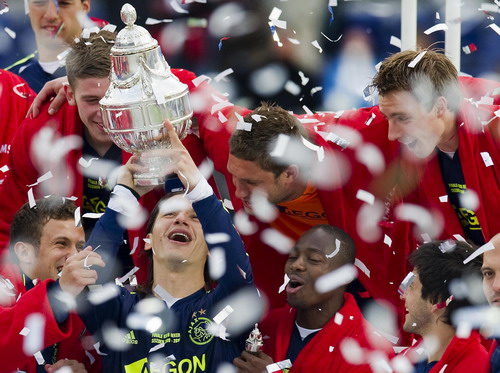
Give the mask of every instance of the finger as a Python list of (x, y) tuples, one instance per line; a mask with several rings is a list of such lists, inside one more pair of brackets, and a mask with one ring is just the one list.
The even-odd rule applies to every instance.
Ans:
[(180, 148), (178, 147), (184, 148), (184, 147), (178, 136), (174, 126), (173, 125), (169, 120), (166, 120), (162, 123), (164, 123), (164, 128), (166, 129), (173, 149)]
[(66, 95), (64, 90), (64, 86), (60, 88), (56, 96), (52, 102), (49, 107), (48, 112), (51, 115), (53, 115), (59, 111), (59, 110), (63, 105), (66, 101)]
[(246, 361), (245, 361), (240, 357), (238, 357), (233, 359), (233, 363), (237, 368), (242, 369), (246, 368)]

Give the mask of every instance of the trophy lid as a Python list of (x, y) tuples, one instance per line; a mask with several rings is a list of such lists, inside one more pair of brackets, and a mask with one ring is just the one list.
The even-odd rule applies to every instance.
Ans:
[(125, 23), (126, 27), (117, 34), (115, 43), (111, 50), (111, 55), (127, 55), (139, 53), (147, 51), (157, 47), (158, 43), (150, 34), (146, 29), (135, 24), (137, 17), (136, 11), (134, 7), (128, 3), (123, 5), (120, 13), (122, 21)]

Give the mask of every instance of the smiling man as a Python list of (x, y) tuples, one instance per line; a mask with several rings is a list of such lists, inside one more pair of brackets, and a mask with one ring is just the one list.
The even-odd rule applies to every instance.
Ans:
[(489, 360), (488, 355), (481, 343), (478, 333), (474, 330), (467, 336), (456, 335), (456, 330), (452, 322), (453, 314), (461, 308), (471, 306), (470, 302), (466, 299), (459, 299), (451, 294), (450, 285), (474, 275), (478, 276), (481, 259), (477, 257), (466, 264), (463, 263), (475, 250), (467, 243), (460, 241), (432, 241), (422, 245), (409, 256), (409, 262), (414, 268), (403, 281), (400, 287), (400, 293), (404, 299), (407, 312), (403, 329), (408, 332), (422, 336), (423, 342), (405, 351), (405, 355), (414, 363), (416, 372), (424, 372), (437, 373), (445, 370), (460, 373), (464, 373), (473, 371), (485, 373), (489, 371)]
[(293, 364), (290, 372), (373, 372), (370, 363), (375, 364), (380, 361), (368, 361), (367, 356), (359, 358), (355, 363), (347, 357), (349, 348), (348, 341), (354, 340), (362, 347), (372, 351), (378, 349), (382, 354), (377, 357), (381, 360), (391, 350), (386, 340), (377, 337), (362, 315), (352, 295), (345, 292), (346, 286), (332, 287), (327, 292), (318, 290), (317, 284), (319, 278), (345, 266), (352, 266), (355, 259), (355, 247), (352, 238), (340, 229), (329, 225), (316, 225), (299, 238), (289, 255), (284, 269), (290, 280), (286, 286), (287, 300), (290, 307), (275, 310), (270, 313), (259, 326), (263, 336), (270, 337), (264, 339), (264, 352), (250, 353), (245, 351), (234, 363), (242, 373), (266, 372), (267, 365), (289, 359)]
[[(437, 237), (446, 238), (459, 233), (480, 246), (500, 230), (500, 221), (496, 215), (500, 205), (500, 186), (497, 174), (500, 166), (499, 119), (494, 113), (498, 106), (493, 105), (495, 93), (479, 101), (465, 100), (461, 97), (464, 84), (458, 78), (456, 68), (444, 54), (429, 50), (397, 52), (384, 60), (373, 81), (374, 87), (378, 90), (380, 98), (379, 109), (388, 121), (388, 139), (402, 143), (403, 157), (398, 159), (397, 171), (393, 175), (402, 192), (404, 200), (438, 212), (438, 221), (442, 220), (443, 226)], [(483, 82), (470, 80), (468, 84), (480, 86)], [(384, 174), (385, 179), (391, 179)]]
[[(47, 81), (66, 75), (64, 66), (58, 58), (81, 32), (85, 22), (85, 27), (89, 27), (92, 23), (86, 14), (90, 11), (90, 0), (26, 0), (27, 9), (36, 42), (38, 57), (29, 56), (15, 64), (11, 70), (25, 79), (34, 91), (39, 92)], [(93, 19), (100, 26), (104, 25), (102, 21)]]
[[(83, 229), (75, 225), (74, 215), (76, 208), (73, 202), (56, 197), (38, 200), (32, 209), (27, 202), (17, 213), (11, 226), (11, 254), (13, 262), (2, 263), (0, 279), (0, 331), (3, 336), (0, 346), (3, 371), (13, 371), (17, 369), (32, 373), (39, 372), (43, 366), (49, 372), (53, 372), (63, 367), (70, 367), (76, 372), (99, 371), (100, 364), (92, 362), (94, 358), (83, 348), (85, 328), (80, 319), (75, 314), (59, 326), (55, 320), (52, 312), (48, 312), (51, 280), (56, 280), (68, 258), (82, 249), (85, 241)], [(20, 333), (24, 327), (35, 328), (35, 324), (28, 324), (31, 315), (39, 317), (42, 328), (39, 342), (40, 351), (34, 356), (25, 348), (24, 333)], [(87, 343), (87, 347), (91, 347), (93, 343)]]

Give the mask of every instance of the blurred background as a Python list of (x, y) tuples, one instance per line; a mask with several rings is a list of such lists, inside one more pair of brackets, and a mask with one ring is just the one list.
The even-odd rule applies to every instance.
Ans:
[[(391, 36), (400, 38), (401, 0), (364, 1), (324, 0), (235, 0), (130, 0), (138, 14), (138, 24), (147, 28), (160, 43), (168, 63), (173, 67), (190, 69), (199, 75), (204, 74), (213, 77), (230, 68), (231, 73), (217, 83), (220, 91), (229, 93), (232, 101), (253, 108), (262, 100), (272, 101), (298, 113), (308, 110), (336, 110), (373, 105), (364, 99), (363, 93), (375, 71), (376, 64), (390, 54), (399, 51), (398, 47), (391, 44)], [(462, 2), (462, 36), (461, 71), (466, 74), (500, 81), (500, 35), (488, 25), (498, 22), (500, 1), (482, 1), (468, 0)], [(0, 1), (0, 67), (4, 68), (35, 51), (35, 43), (23, 0)], [(418, 6), (418, 45), (424, 47), (444, 48), (444, 30), (425, 35), (423, 31), (445, 20), (445, 0), (420, 0)], [(116, 25), (118, 31), (124, 27), (118, 15), (125, 0), (91, 0), (90, 16), (97, 17)], [(269, 27), (270, 17), (280, 20), (274, 23), (279, 27)]]

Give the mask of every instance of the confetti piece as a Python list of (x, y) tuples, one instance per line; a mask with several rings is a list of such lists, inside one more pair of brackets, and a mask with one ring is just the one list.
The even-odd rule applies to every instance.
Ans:
[(328, 6), (330, 7), (334, 7), (337, 6), (337, 0), (329, 0)]
[(221, 233), (216, 233), (206, 234), (205, 237), (205, 241), (209, 244), (214, 245), (226, 242), (229, 242), (231, 238), (230, 235), (224, 232), (219, 232)]
[(299, 71), (298, 73), (301, 79), (301, 85), (305, 86), (308, 83), (310, 79), (307, 77), (305, 75), (302, 71)]
[(384, 157), (382, 153), (378, 147), (373, 144), (369, 143), (364, 143), (356, 148), (356, 158), (360, 163), (364, 164), (371, 173), (376, 175), (381, 173), (385, 168), (385, 162)]
[(94, 305), (99, 305), (104, 303), (111, 299), (116, 298), (119, 294), (118, 288), (112, 283), (109, 283), (102, 286), (96, 286), (91, 288), (93, 289), (89, 292), (88, 297), (89, 302)]
[(268, 18), (271, 20), (275, 20), (279, 19), (282, 13), (282, 10), (276, 7), (274, 7), (271, 12)]
[(420, 53), (408, 64), (408, 67), (413, 68), (414, 68), (423, 57), (426, 53), (428, 51), (424, 51)]
[(346, 149), (349, 145), (350, 144), (347, 140), (342, 138), (335, 134), (331, 132), (327, 134), (326, 140), (329, 141), (330, 141), (344, 149)]
[(219, 325), (223, 321), (234, 311), (232, 307), (229, 305), (227, 305), (224, 309), (219, 312), (213, 319), (214, 322)]
[(252, 128), (252, 123), (248, 122), (240, 121), (242, 122), (237, 122), (236, 127), (237, 130), (242, 130), (246, 131), (251, 132)]
[(290, 280), (290, 279), (286, 273), (284, 276), (284, 282), (280, 287), (278, 291), (278, 294), (282, 293), (284, 291)]
[(23, 342), (23, 350), (26, 355), (32, 355), (39, 351), (43, 349), (44, 338), (45, 322), (45, 317), (40, 313), (31, 313), (26, 317), (25, 324), (25, 328), (29, 329), (29, 334), (24, 337)]
[(444, 364), (442, 368), (440, 369), (439, 373), (444, 373), (448, 365), (449, 364)]
[(392, 45), (398, 47), (400, 50), (402, 46), (402, 44), (401, 39), (398, 38), (394, 36), (391, 36), (390, 41), (390, 45)]
[(319, 44), (317, 40), (315, 40), (310, 43), (319, 50), (319, 53), (322, 53), (323, 50)]
[(370, 118), (366, 121), (365, 120), (365, 125), (368, 126), (372, 123), (373, 119), (376, 117), (375, 113), (372, 113)]
[(81, 225), (80, 207), (77, 207), (74, 212), (75, 227), (80, 227)]
[(129, 254), (129, 255), (133, 255), (137, 249), (138, 247), (139, 241), (139, 237), (137, 236), (135, 237), (134, 238), (132, 248)]
[(285, 84), (284, 89), (291, 94), (296, 96), (300, 94), (301, 90), (300, 86), (295, 83), (292, 81), (288, 80)]
[(89, 359), (91, 365), (95, 363), (95, 358), (89, 351), (85, 350), (85, 353), (86, 355)]
[(262, 118), (267, 118), (264, 116), (256, 114), (252, 114), (251, 117), (255, 122), (259, 122), (262, 121)]
[(13, 39), (17, 38), (16, 37), (16, 32), (15, 32), (9, 28), (8, 27), (4, 27), (4, 31)]
[(234, 221), (234, 223), (238, 231), (239, 232), (243, 235), (251, 235), (255, 233), (257, 231), (258, 227), (256, 223), (251, 221), (249, 218), (248, 214), (246, 214), (242, 209), (235, 214)]
[(228, 121), (228, 119), (220, 110), (218, 113), (218, 118), (221, 123), (224, 123)]
[(362, 261), (357, 258), (356, 257), (354, 265), (360, 269), (367, 277), (370, 277), (370, 271)]
[(45, 363), (44, 357), (43, 356), (40, 350), (33, 355), (34, 356), (36, 360), (38, 365), (44, 365)]
[(448, 26), (444, 23), (439, 23), (441, 24), (437, 24), (424, 31), (425, 34), (428, 35), (437, 31), (441, 31), (448, 30)]
[(162, 343), (158, 344), (152, 347), (149, 351), (149, 353), (162, 349), (165, 345), (165, 343)]
[(317, 86), (319, 87), (315, 87), (311, 89), (310, 94), (311, 96), (320, 91), (323, 89), (321, 86)]
[(6, 165), (5, 165), (1, 167), (0, 170), (1, 172), (6, 173), (8, 170), (9, 172), (9, 167)]
[(219, 51), (222, 49), (222, 43), (224, 40), (228, 40), (230, 38), (228, 37), (222, 37), (219, 41), (218, 47)]
[(273, 157), (283, 157), (290, 141), (290, 136), (283, 134), (279, 134), (277, 139), (275, 145), (274, 149), (270, 152), (270, 156)]
[(343, 321), (344, 316), (341, 314), (337, 312), (334, 317), (334, 323), (338, 325), (341, 325)]
[(34, 208), (32, 207), (36, 206), (36, 202), (34, 197), (33, 190), (34, 189), (30, 188), (27, 193), (28, 197), (29, 204), (30, 208)]
[(205, 81), (207, 81), (207, 83), (210, 83), (212, 79), (209, 77), (205, 75), (199, 75), (201, 76), (197, 76), (194, 80), (193, 78), (192, 82), (196, 88), (197, 87), (202, 83)]
[(172, 9), (178, 13), (187, 14), (190, 12), (180, 6), (175, 0), (171, 0), (170, 3)]
[(156, 19), (148, 17), (146, 20), (145, 24), (148, 25), (153, 25), (163, 23), (169, 23), (174, 21), (171, 19)]
[(215, 114), (214, 113), (219, 111), (225, 108), (226, 107), (234, 106), (234, 104), (226, 101), (227, 102), (220, 102), (212, 106), (211, 110), (211, 114)]
[(114, 32), (113, 33), (116, 31), (117, 26), (113, 24), (109, 24), (105, 25), (102, 29), (104, 31)]
[(476, 250), (468, 257), (462, 262), (465, 264), (466, 264), (485, 252), (496, 249), (491, 241), (489, 242), (488, 242)]
[(208, 26), (208, 20), (205, 18), (197, 18), (190, 17), (187, 21), (187, 26), (191, 28), (207, 28)]
[(457, 241), (466, 242), (467, 242), (464, 237), (459, 234), (454, 234), (453, 236)]
[(330, 5), (328, 8), (329, 14), (330, 12), (330, 16), (329, 25), (331, 25), (333, 23), (334, 19), (334, 14), (333, 9)]
[(386, 233), (384, 236), (384, 241), (383, 239), (384, 244), (388, 245), (390, 248), (392, 244), (392, 240)]
[(314, 115), (314, 113), (305, 105), (302, 106), (302, 107), (307, 115)]
[(224, 274), (226, 270), (226, 260), (225, 253), (224, 249), (220, 248), (221, 247), (211, 248), (209, 255), (208, 261), (210, 277), (214, 280), (219, 280)]
[(92, 162), (95, 160), (99, 160), (99, 158), (92, 158), (87, 161), (85, 158), (81, 157), (78, 162), (80, 166), (84, 167), (82, 168), (87, 168), (91, 166)]
[(315, 288), (318, 292), (323, 293), (329, 292), (340, 287), (349, 283), (356, 278), (357, 273), (355, 267), (351, 264), (345, 264), (339, 268), (319, 277), (315, 283)]
[(444, 195), (439, 197), (440, 202), (444, 203), (448, 202), (448, 195)]
[(488, 27), (489, 27), (495, 31), (499, 36), (500, 34), (500, 27), (497, 25), (493, 23), (487, 26)]
[(28, 187), (32, 187), (38, 185), (40, 183), (50, 179), (53, 177), (52, 173), (49, 171), (38, 178), (36, 183), (28, 185), (26, 186)]
[(481, 156), (486, 167), (489, 167), (494, 165), (494, 164), (490, 155), (488, 152), (480, 152)]
[(288, 369), (292, 367), (292, 364), (290, 359), (287, 359), (282, 361), (270, 364), (266, 366), (266, 369), (268, 373), (272, 373), (282, 371)]
[(103, 213), (86, 213), (81, 217), (85, 218), (94, 219), (98, 219), (103, 215), (105, 214)]
[(334, 42), (334, 40), (330, 38), (322, 32), (321, 31), (321, 35), (325, 37), (328, 41), (333, 42)]
[(478, 10), (486, 12), (500, 13), (500, 8), (497, 2), (497, 5), (493, 4), (485, 3), (481, 3), (481, 7)]
[(294, 241), (287, 236), (276, 230), (272, 228), (267, 228), (262, 232), (261, 237), (262, 241), (277, 251), (282, 254), (288, 254), (294, 245)]
[(123, 283), (125, 282), (140, 269), (138, 268), (140, 267), (134, 266), (134, 268), (130, 270), (130, 271), (120, 278), (117, 280), (121, 283)]
[(301, 44), (299, 40), (292, 38), (287, 38), (291, 43), (295, 45), (299, 45)]
[(283, 45), (280, 40), (279, 36), (274, 25), (272, 21), (268, 22), (273, 38), (273, 40), (277, 43), (278, 47), (282, 47)]
[(327, 258), (331, 259), (332, 258), (336, 255), (337, 255), (340, 250), (340, 244), (341, 244), (340, 240), (336, 239), (335, 240), (335, 245), (336, 247), (332, 253), (326, 255), (326, 259)]
[(440, 20), (440, 16), (439, 12), (436, 12), (435, 14), (435, 18), (439, 20)]
[(218, 82), (234, 72), (232, 68), (228, 68), (217, 75), (214, 79), (217, 83)]
[(23, 336), (27, 336), (29, 334), (30, 330), (29, 328), (25, 327), (20, 331), (20, 333), (19, 334)]
[(362, 201), (371, 205), (373, 205), (375, 201), (375, 196), (372, 194), (364, 190), (360, 189), (357, 191), (356, 198)]
[(465, 46), (461, 49), (467, 54), (470, 54), (478, 50), (475, 44), (473, 43), (470, 44)]
[(334, 346), (329, 346), (329, 352), (333, 352), (334, 350)]
[(109, 354), (101, 352), (100, 349), (100, 342), (98, 342), (93, 345), (93, 346), (97, 353), (97, 354), (102, 356), (106, 356)]

